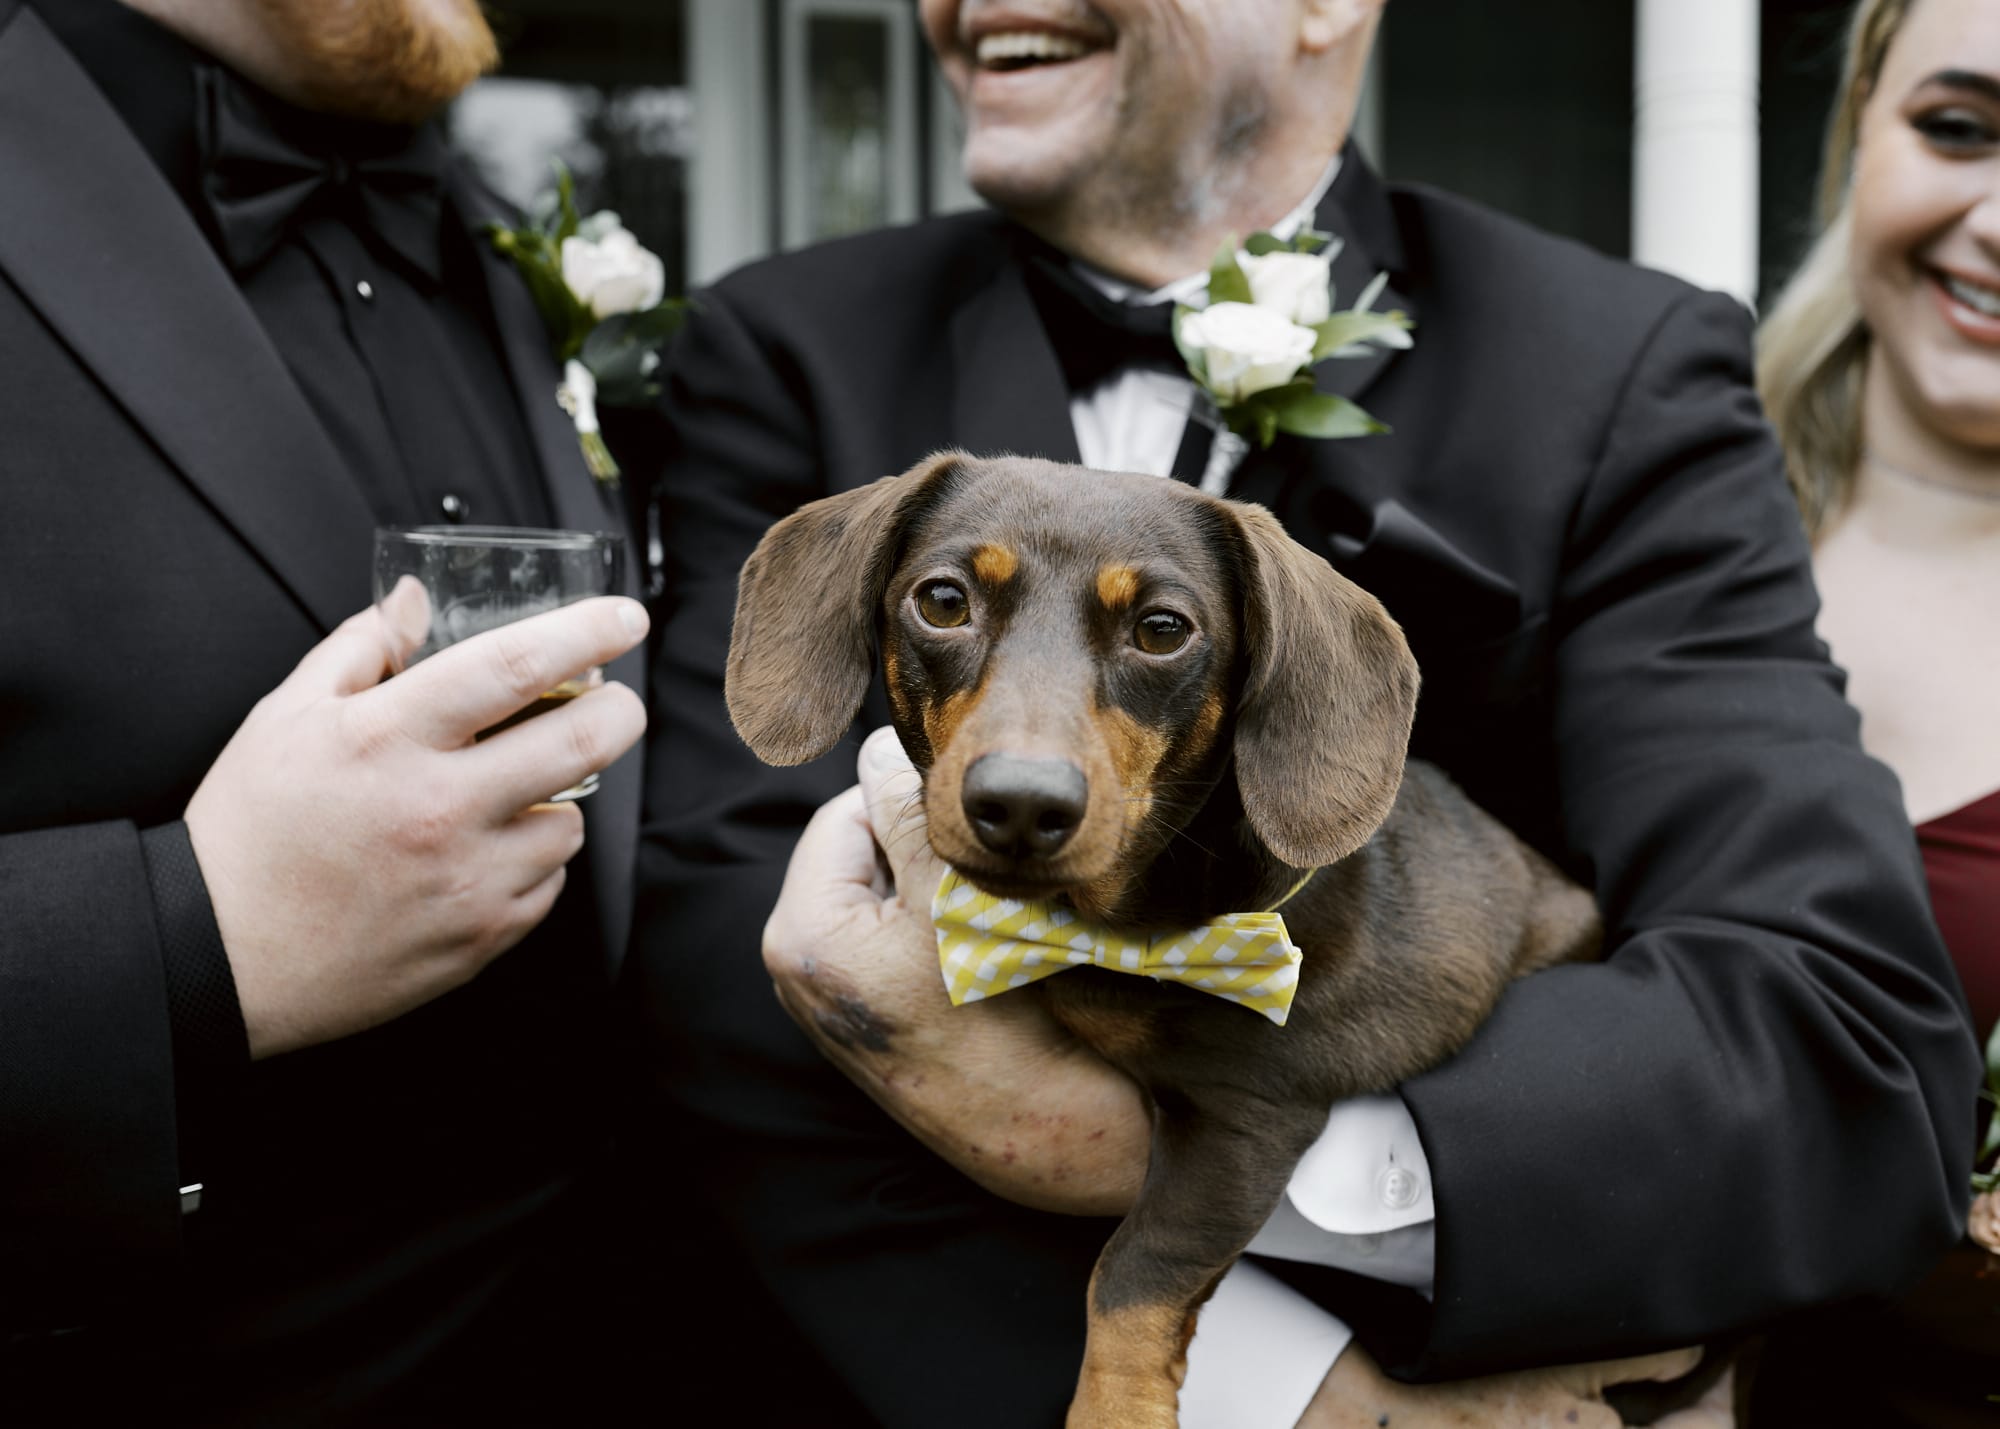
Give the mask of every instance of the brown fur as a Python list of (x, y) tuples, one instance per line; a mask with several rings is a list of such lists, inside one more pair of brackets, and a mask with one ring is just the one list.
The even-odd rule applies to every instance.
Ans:
[[(1085, 967), (1036, 984), (1058, 1021), (1145, 1087), (1155, 1109), (1151, 1165), (1138, 1200), (1107, 1246), (1091, 1281), (1089, 1336), (1072, 1426), (1172, 1426), (1193, 1316), (1269, 1214), (1335, 1100), (1390, 1087), (1447, 1057), (1470, 1037), (1512, 976), (1596, 953), (1599, 933), (1593, 901), (1425, 764), (1404, 765), (1418, 678), (1401, 633), (1379, 603), (1288, 538), (1270, 513), (1153, 478), (1076, 473), (1049, 463), (942, 454), (901, 477), (809, 506), (775, 526), (744, 571), (728, 674), (729, 708), (750, 747), (771, 762), (795, 762), (830, 749), (857, 714), (878, 635), (900, 736), (921, 771), (933, 847), (971, 880), (1005, 896), (1066, 898), (1089, 918), (1135, 928), (1189, 926), (1224, 912), (1268, 908), (1318, 869), (1282, 912), (1306, 960), (1287, 1027), (1191, 989)], [(1052, 853), (993, 847), (962, 798), (968, 771), (985, 755), (1060, 763), (1081, 773), (1089, 793), (1073, 833)], [(948, 578), (966, 588), (973, 612), (963, 627), (938, 632), (910, 613), (915, 589)], [(1132, 644), (1132, 622), (1158, 609), (1182, 616), (1194, 632), (1181, 651), (1155, 657)], [(998, 546), (1018, 557), (1002, 582), (976, 553)]]

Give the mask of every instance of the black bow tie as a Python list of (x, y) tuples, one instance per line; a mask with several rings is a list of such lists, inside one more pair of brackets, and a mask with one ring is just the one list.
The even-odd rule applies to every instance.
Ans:
[(1172, 338), (1174, 303), (1126, 304), (1108, 296), (1077, 274), (1069, 261), (1059, 254), (1036, 252), (1026, 259), (1025, 270), (1028, 286), (1072, 393), (1087, 391), (1118, 370), (1135, 365), (1155, 366), (1179, 373), (1187, 370)]
[(197, 137), (202, 168), (201, 193), (232, 269), (247, 272), (265, 259), (299, 218), (314, 212), (336, 213), (355, 226), (364, 239), (390, 251), (435, 282), (441, 278), (444, 143), (432, 126), (404, 131), (276, 109), (226, 73), (205, 65), (197, 70)]

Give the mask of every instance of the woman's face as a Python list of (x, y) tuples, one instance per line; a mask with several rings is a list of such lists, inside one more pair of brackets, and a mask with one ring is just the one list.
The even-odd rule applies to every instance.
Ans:
[(1861, 309), (1877, 344), (1870, 377), (1872, 414), (1913, 424), (1931, 438), (1960, 446), (2000, 449), (2000, 7), (1989, 0), (1918, 0), (1891, 47), (1862, 117), (1855, 172), (1851, 269)]

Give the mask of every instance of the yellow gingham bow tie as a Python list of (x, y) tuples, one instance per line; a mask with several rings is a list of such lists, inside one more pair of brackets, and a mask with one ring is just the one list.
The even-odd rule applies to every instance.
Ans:
[(1090, 965), (1183, 984), (1259, 1011), (1277, 1025), (1286, 1023), (1303, 954), (1291, 943), (1282, 917), (1275, 912), (1228, 914), (1188, 930), (1128, 936), (1083, 921), (1075, 911), (1046, 903), (1011, 900), (984, 893), (948, 869), (932, 902), (945, 987), (955, 1007), (996, 995), (1073, 967)]

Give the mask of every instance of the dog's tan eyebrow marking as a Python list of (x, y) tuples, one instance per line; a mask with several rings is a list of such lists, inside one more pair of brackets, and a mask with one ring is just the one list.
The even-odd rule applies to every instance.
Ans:
[(1096, 592), (1101, 602), (1107, 607), (1115, 610), (1127, 607), (1136, 599), (1140, 585), (1139, 573), (1131, 566), (1112, 562), (1100, 568), (1096, 580)]
[(1011, 548), (993, 543), (985, 543), (975, 549), (972, 556), (972, 570), (979, 580), (989, 585), (1004, 584), (1012, 579), (1018, 568), (1018, 557)]

